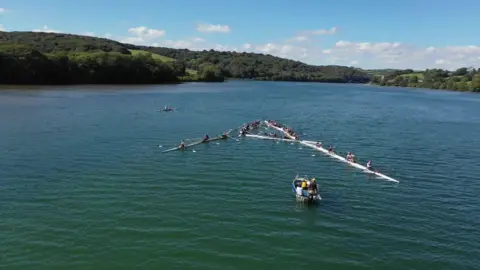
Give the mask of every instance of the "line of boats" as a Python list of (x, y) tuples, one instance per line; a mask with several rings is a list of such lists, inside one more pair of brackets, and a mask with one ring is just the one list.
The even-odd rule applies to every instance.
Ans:
[(374, 175), (382, 179), (393, 182), (399, 183), (399, 181), (393, 178), (381, 173), (373, 168), (371, 161), (368, 161), (367, 166), (364, 166), (355, 162), (354, 155), (349, 152), (346, 158), (336, 154), (332, 146), (329, 147), (328, 150), (322, 147), (322, 143), (312, 141), (300, 140), (297, 134), (291, 129), (287, 127), (281, 125), (274, 121), (270, 120), (265, 120), (264, 123), (268, 126), (283, 133), (287, 137), (291, 140), (313, 149), (319, 151), (328, 156), (336, 159), (337, 160), (348, 164), (363, 171), (365, 173)]
[[(293, 144), (297, 143), (323, 153), (327, 156), (361, 170), (364, 173), (372, 175), (384, 180), (399, 183), (399, 181), (376, 170), (371, 166), (371, 161), (368, 162), (367, 167), (356, 162), (353, 154), (349, 152), (346, 158), (339, 155), (334, 151), (331, 145), (327, 150), (323, 147), (321, 142), (317, 141), (301, 140), (298, 134), (291, 129), (272, 120), (265, 120), (263, 121), (257, 120), (240, 127), (238, 136), (241, 137), (265, 140), (281, 141)], [(299, 177), (297, 174), (292, 183), (292, 192), (295, 194), (297, 201), (311, 203), (315, 203), (321, 199), (316, 182), (313, 189), (310, 187), (312, 180), (307, 177)], [(225, 139), (232, 138), (231, 132), (234, 130), (231, 129), (221, 135), (210, 139), (207, 134), (203, 139), (187, 144), (183, 141), (176, 147), (162, 151), (165, 153), (178, 150), (190, 149), (197, 145)], [(280, 132), (284, 136), (279, 136), (274, 133), (254, 134), (251, 132), (262, 126), (273, 129)]]
[(171, 152), (173, 151), (180, 150), (184, 150), (192, 148), (192, 147), (200, 144), (207, 143), (215, 141), (228, 139), (230, 137), (229, 135), (232, 130), (231, 128), (230, 130), (224, 133), (223, 134), (213, 138), (209, 138), (209, 136), (207, 135), (202, 139), (198, 141), (194, 142), (190, 144), (185, 144), (184, 140), (181, 141), (180, 145), (179, 145), (176, 147), (169, 149), (163, 151), (163, 153)]

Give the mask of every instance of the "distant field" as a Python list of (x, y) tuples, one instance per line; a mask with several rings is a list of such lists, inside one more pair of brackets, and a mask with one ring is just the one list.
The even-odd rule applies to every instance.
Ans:
[(168, 57), (153, 53), (148, 52), (143, 50), (129, 50), (132, 54), (133, 55), (144, 54), (148, 54), (150, 53), (155, 60), (159, 60), (165, 62), (171, 62), (175, 61), (175, 59)]
[(422, 73), (411, 73), (409, 74), (404, 74), (399, 76), (403, 77), (410, 78), (410, 77), (417, 76), (418, 79), (422, 79), (423, 81), (424, 77), (424, 74)]
[(191, 75), (195, 75), (199, 72), (196, 70), (190, 69), (186, 69), (186, 72), (190, 74)]
[[(142, 54), (146, 54), (150, 53), (154, 59), (159, 60), (165, 62), (171, 62), (176, 61), (175, 59), (161, 55), (153, 53), (148, 52), (143, 50), (129, 50), (132, 54), (133, 55)], [(186, 72), (190, 75), (196, 75), (198, 72), (195, 70), (190, 69), (186, 69)]]

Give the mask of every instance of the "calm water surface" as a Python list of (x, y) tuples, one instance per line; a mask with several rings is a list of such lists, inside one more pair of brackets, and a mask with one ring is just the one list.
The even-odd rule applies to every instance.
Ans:
[[(44, 88), (40, 90), (1, 90), (0, 98), (0, 269), (300, 269), (305, 267), (327, 269), (477, 269), (480, 264), (480, 165), (480, 96), (461, 93), (351, 85), (257, 82), (230, 82), (221, 84), (186, 84), (174, 86)], [(401, 182), (396, 184), (370, 178), (356, 170), (313, 151), (296, 145), (246, 139), (224, 141), (196, 147), (195, 151), (160, 153), (186, 139), (200, 138), (207, 132), (211, 137), (254, 119), (275, 119), (294, 128), (306, 138), (334, 145), (339, 152), (354, 151), (362, 163), (372, 158), (375, 166)], [(319, 207), (306, 207), (296, 204), (290, 193), (291, 180), (298, 173), (314, 176), (319, 180), (323, 201)], [(161, 113), (157, 110), (167, 104), (179, 109), (173, 113)]]

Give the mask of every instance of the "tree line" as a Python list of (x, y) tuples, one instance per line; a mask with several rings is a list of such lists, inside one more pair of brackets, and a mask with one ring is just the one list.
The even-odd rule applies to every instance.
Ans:
[(480, 92), (480, 69), (470, 68), (463, 68), (460, 68), (454, 71), (450, 71), (441, 69), (429, 69), (420, 72), (416, 72), (410, 69), (402, 70), (397, 70), (390, 72), (385, 75), (372, 75), (372, 83), (384, 86), (414, 87), (419, 88), (425, 88), (446, 90)]
[[(473, 68), (461, 68), (453, 72), (440, 69), (431, 69), (423, 71), (405, 70), (367, 70), (343, 66), (319, 66), (309, 65), (301, 62), (263, 54), (231, 52), (221, 52), (212, 50), (196, 51), (158, 47), (139, 46), (122, 43), (108, 39), (67, 34), (32, 32), (0, 32), (0, 84), (145, 84), (176, 83), (184, 81), (196, 81), (223, 82), (226, 78), (233, 79), (311, 82), (347, 83), (369, 83), (388, 86), (415, 87), (480, 92), (480, 71)], [(145, 52), (132, 54), (133, 51)]]
[[(56, 81), (55, 77), (46, 78), (44, 73), (48, 70), (49, 74), (55, 73), (57, 68), (66, 62), (69, 62), (69, 75), (62, 79), (58, 78), (58, 83), (101, 83), (105, 82), (116, 83), (130, 82), (135, 83), (155, 83), (175, 81), (172, 74), (176, 76), (178, 81), (222, 81), (226, 78), (239, 79), (290, 81), (332, 82), (343, 83), (365, 83), (370, 81), (370, 76), (363, 70), (351, 67), (335, 66), (318, 66), (308, 65), (300, 62), (262, 54), (209, 51), (197, 51), (152, 47), (145, 47), (119, 43), (108, 39), (66, 34), (30, 32), (0, 32), (0, 42), (4, 43), (4, 47), (14, 47), (23, 45), (37, 57), (22, 58), (25, 52), (19, 53), (17, 49), (7, 49), (0, 50), (3, 58), (9, 61), (2, 61), (1, 65), (16, 63), (16, 68), (29, 75), (25, 75), (24, 83), (38, 83), (44, 81)], [(141, 50), (172, 58), (173, 62), (163, 63), (154, 57), (152, 61), (147, 54), (142, 57), (131, 54), (131, 50)], [(47, 65), (44, 70), (36, 72), (32, 69), (40, 67), (40, 62)], [(117, 78), (111, 74), (118, 68), (122, 78)], [(21, 79), (10, 79), (12, 83), (20, 83)], [(26, 61), (38, 61), (33, 65), (27, 65)], [(125, 75), (127, 67), (131, 69), (131, 74)], [(3, 76), (2, 84), (10, 77)], [(139, 72), (144, 72), (148, 75), (139, 76)], [(33, 73), (40, 78), (32, 79)], [(184, 71), (186, 70), (195, 71), (195, 73)], [(8, 66), (0, 66), (3, 70)], [(144, 65), (143, 69), (137, 66)], [(44, 55), (43, 59), (40, 54)]]
[(208, 64), (216, 66), (224, 77), (238, 79), (270, 80), (275, 81), (325, 82), (338, 83), (366, 83), (370, 81), (370, 77), (368, 73), (363, 70), (357, 68), (341, 66), (315, 66), (306, 64), (301, 62), (263, 54), (216, 51), (212, 50), (196, 51), (191, 51), (187, 49), (175, 49), (159, 47), (134, 46), (143, 50), (162, 55), (184, 62), (187, 68), (194, 69), (202, 68), (202, 65)]

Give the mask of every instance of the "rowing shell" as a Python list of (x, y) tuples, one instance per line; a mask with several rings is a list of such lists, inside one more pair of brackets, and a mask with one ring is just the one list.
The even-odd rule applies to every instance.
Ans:
[(246, 134), (243, 136), (248, 137), (260, 139), (267, 140), (283, 141), (286, 142), (295, 142), (299, 143), (301, 141), (296, 140), (280, 138), (265, 136), (250, 134)]
[(284, 130), (282, 129), (284, 128), (277, 127), (269, 123), (268, 121), (264, 120), (264, 122), (267, 126), (275, 129), (281, 132), (290, 139), (292, 140), (296, 140), (297, 139), (293, 136), (289, 134)]
[(216, 137), (208, 140), (203, 140), (186, 145), (185, 146), (184, 148), (179, 147), (179, 146), (174, 148), (168, 149), (162, 152), (165, 153), (170, 152), (172, 151), (184, 149), (197, 145), (204, 143), (208, 143), (214, 141), (227, 139), (229, 138), (228, 134), (233, 130), (229, 130), (226, 134), (227, 134), (227, 137), (219, 136)]
[[(338, 160), (346, 163), (352, 166), (362, 170), (364, 173), (371, 174), (388, 181), (399, 183), (399, 181), (383, 174), (381, 173), (372, 171), (368, 169), (364, 166), (354, 162), (349, 161), (346, 159), (336, 154), (316, 145), (317, 144), (316, 142), (306, 141), (300, 141), (300, 143), (306, 146), (322, 152), (328, 156), (332, 157)], [(287, 136), (292, 137), (293, 137), (284, 130), (271, 124), (267, 121), (265, 119), (264, 123), (268, 126), (273, 128), (281, 132)]]
[(343, 157), (340, 156), (332, 152), (330, 152), (326, 149), (320, 146), (315, 145), (311, 143), (303, 141), (299, 142), (308, 147), (312, 148), (340, 161), (344, 162), (356, 168), (361, 169), (365, 173), (371, 174), (388, 181), (399, 183), (399, 181), (383, 174), (381, 173), (372, 171), (368, 169), (364, 166), (360, 164), (353, 162), (349, 161)]
[[(259, 135), (250, 134), (246, 134), (242, 136), (248, 137), (260, 139), (267, 140), (273, 140), (277, 141), (292, 142), (299, 143), (302, 141), (297, 140), (296, 140), (281, 138), (272, 137)], [(312, 141), (303, 141), (304, 142), (314, 144), (318, 142)]]

